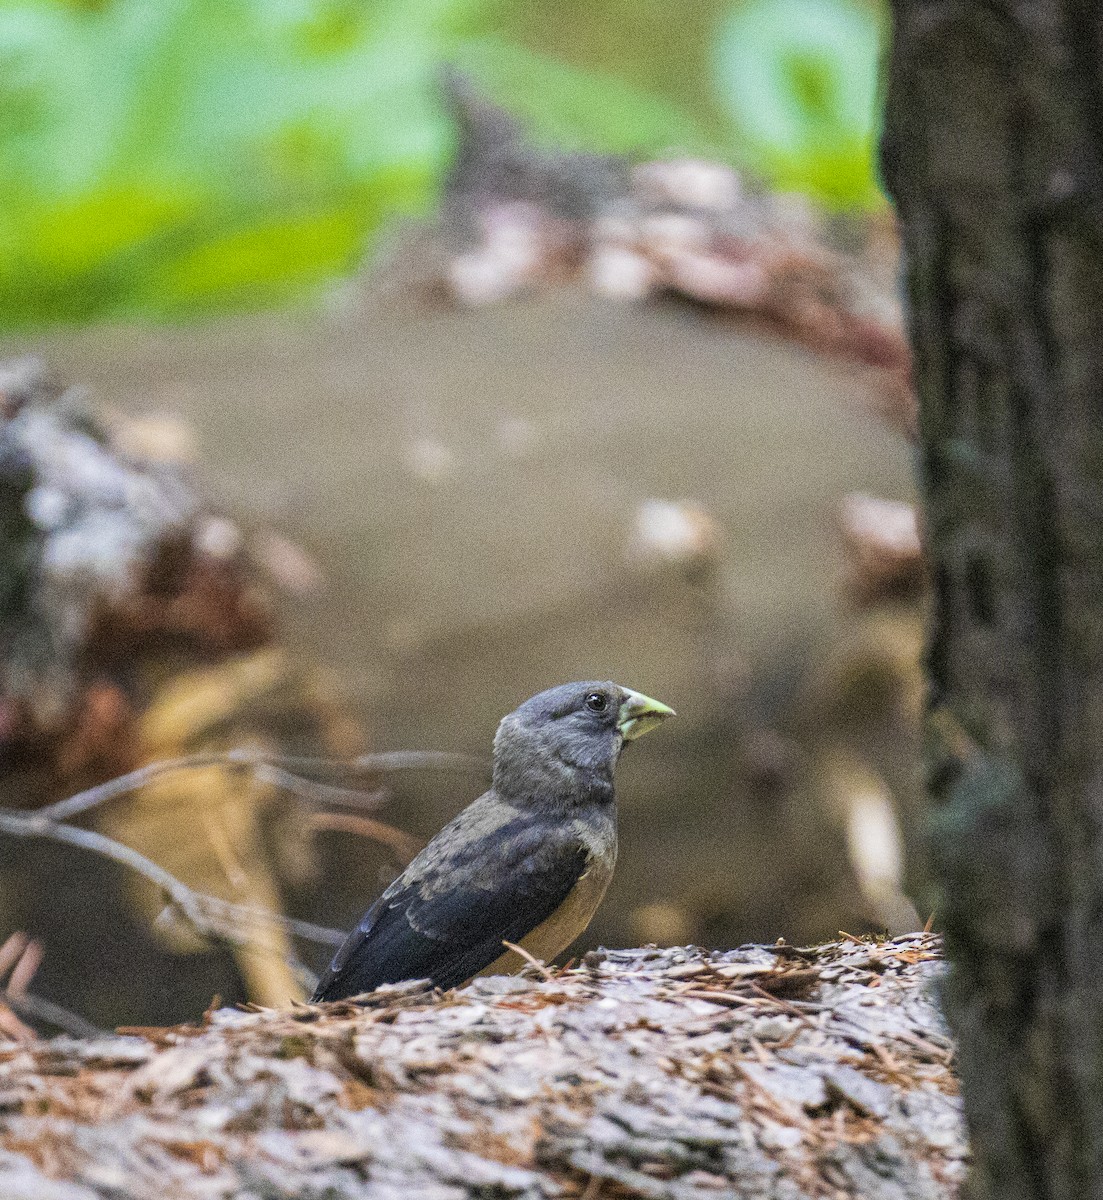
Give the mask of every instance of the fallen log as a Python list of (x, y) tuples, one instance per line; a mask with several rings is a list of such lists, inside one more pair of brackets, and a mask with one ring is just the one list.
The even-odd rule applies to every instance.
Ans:
[(464, 1200), (468, 1197), (644, 1197), (653, 1200), (705, 1200), (721, 1196), (882, 1200), (941, 1200), (956, 1195), (968, 1161), (952, 1051), (932, 990), (942, 968), (938, 938), (914, 934), (881, 942), (853, 939), (802, 951), (781, 943), (722, 952), (644, 949), (590, 952), (578, 966), (557, 970), (536, 965), (517, 977), (490, 977), (443, 996), (420, 982), (380, 989), (363, 1002), (274, 1010), (211, 1009), (196, 1026), (122, 1029), (113, 1037), (0, 1046), (0, 1195), (38, 1200), (268, 1198)]

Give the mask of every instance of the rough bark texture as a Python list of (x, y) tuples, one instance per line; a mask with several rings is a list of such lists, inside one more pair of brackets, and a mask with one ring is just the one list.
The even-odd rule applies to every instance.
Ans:
[(927, 985), (940, 968), (937, 938), (918, 934), (878, 944), (855, 941), (806, 951), (778, 945), (711, 954), (699, 950), (592, 952), (578, 969), (485, 979), (443, 997), (418, 984), (379, 989), (362, 1008), (347, 1002), (256, 1015), (224, 1008), (197, 1026), (129, 1031), (127, 1036), (0, 1048), (0, 1193), (8, 1200), (162, 1200), (307, 1200), (448, 1200), (564, 1197), (704, 1200), (732, 1196), (775, 1200), (951, 1200), (964, 1173), (965, 1147), (950, 1045)]
[(976, 1195), (1009, 1200), (1074, 1200), (1103, 1196), (1103, 177), (1103, 16), (1093, 3), (1013, 0), (986, 4), (896, 0), (884, 150), (885, 175), (901, 216), (908, 275), (935, 602), (928, 662), (933, 686), (928, 764), (935, 806), (932, 846), (943, 891), (938, 903), (953, 968), (947, 991), (948, 1013), (960, 1039), (966, 1106), (977, 1152)]

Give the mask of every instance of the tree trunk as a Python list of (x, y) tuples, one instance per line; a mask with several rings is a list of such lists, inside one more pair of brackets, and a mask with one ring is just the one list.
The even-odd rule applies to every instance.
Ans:
[(928, 663), (932, 684), (927, 765), (933, 798), (932, 851), (942, 893), (937, 901), (954, 967), (946, 991), (947, 1012), (959, 1037), (967, 1111), (975, 1146), (974, 1194), (1001, 1200), (1103, 1197), (1103, 60), (1103, 15), (1087, 0), (1006, 0), (987, 4), (896, 0), (883, 157), (886, 180), (900, 212), (906, 254), (934, 598)]

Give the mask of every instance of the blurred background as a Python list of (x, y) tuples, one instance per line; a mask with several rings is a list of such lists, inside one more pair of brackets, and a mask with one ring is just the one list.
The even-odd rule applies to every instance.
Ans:
[[(101, 1027), (194, 1019), (213, 997), (275, 1005), (302, 993), (331, 952), (326, 929), (347, 929), (420, 843), (485, 786), (479, 763), (348, 763), (359, 755), (407, 749), (487, 756), (498, 718), (539, 689), (576, 678), (612, 678), (671, 703), (679, 718), (626, 753), (618, 775), (622, 844), (616, 880), (578, 952), (596, 944), (794, 942), (923, 924), (923, 865), (914, 843), (923, 592), (920, 535), (914, 509), (908, 350), (900, 327), (894, 224), (875, 177), (879, 69), (886, 14), (863, 0), (592, 0), (552, 6), (515, 0), (38, 0), (0, 5), (0, 751), (7, 825), (0, 823), (0, 960), (13, 1010), (34, 1023), (51, 1000)], [(143, 874), (104, 854), (106, 837), (235, 908), (198, 925)], [(116, 795), (44, 814), (81, 834), (25, 824), (49, 804), (151, 763), (195, 753), (209, 756)], [(217, 761), (234, 746), (297, 759), (273, 770)]]

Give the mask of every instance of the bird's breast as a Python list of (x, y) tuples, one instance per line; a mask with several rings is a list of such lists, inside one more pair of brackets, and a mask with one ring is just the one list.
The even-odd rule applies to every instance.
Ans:
[[(518, 944), (532, 956), (545, 962), (550, 962), (573, 942), (588, 926), (606, 891), (614, 871), (617, 848), (615, 830), (602, 831), (595, 837), (593, 831), (587, 830), (591, 851), (587, 867), (565, 900), (553, 914), (523, 937)], [(507, 951), (478, 974), (489, 975), (515, 972), (525, 965), (525, 960), (514, 951)]]

